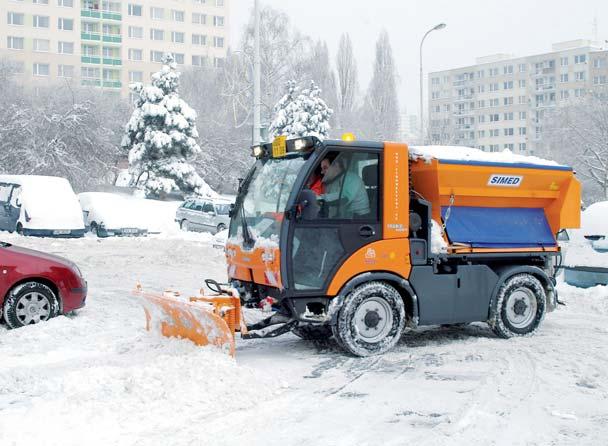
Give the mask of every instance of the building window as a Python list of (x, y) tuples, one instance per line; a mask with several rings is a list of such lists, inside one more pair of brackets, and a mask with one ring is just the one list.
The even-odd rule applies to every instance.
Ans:
[(183, 11), (173, 10), (171, 11), (172, 19), (173, 21), (182, 22), (186, 21), (185, 20), (185, 12)]
[(82, 45), (82, 55), (87, 57), (98, 56), (99, 54), (99, 47), (92, 45)]
[(439, 85), (440, 83), (440, 78), (438, 77), (435, 77), (431, 78), (431, 84), (434, 85)]
[(172, 55), (175, 61), (175, 63), (184, 65), (183, 64), (185, 63), (185, 55), (182, 53), (172, 53)]
[(100, 72), (99, 68), (87, 67), (82, 67), (81, 70), (81, 76), (82, 78), (93, 79), (99, 79), (100, 77)]
[(485, 100), (479, 100), (478, 103), (478, 109), (486, 108), (485, 107)]
[(526, 150), (526, 143), (519, 143), (519, 151), (521, 152), (525, 152)]
[(50, 24), (49, 16), (45, 16), (35, 15), (33, 17), (33, 27), (42, 28), (49, 28), (49, 22)]
[(206, 45), (206, 37), (205, 35), (197, 34), (192, 34), (192, 44), (195, 45), (203, 46)]
[(128, 30), (128, 34), (129, 38), (140, 39), (144, 38), (143, 37), (143, 27), (141, 27), (129, 26)]
[(526, 112), (524, 111), (520, 111), (519, 114), (519, 120), (525, 120), (526, 118)]
[(224, 0), (215, 0), (215, 6), (218, 7), (223, 7), (224, 5)]
[(35, 4), (47, 5), (49, 4), (49, 0), (32, 0), (32, 3)]
[(34, 39), (33, 42), (33, 51), (40, 52), (48, 52), (50, 48), (50, 41), (46, 39)]
[(582, 54), (580, 55), (576, 55), (574, 56), (574, 60), (575, 64), (581, 64), (586, 62), (586, 54)]
[(141, 49), (134, 49), (130, 48), (128, 51), (128, 59), (132, 61), (142, 61), (143, 59), (143, 50)]
[(25, 38), (21, 37), (8, 36), (7, 39), (7, 48), (15, 50), (23, 50), (24, 48), (24, 39)]
[(177, 43), (185, 43), (185, 33), (181, 32), (177, 32), (173, 31), (171, 34), (171, 38), (172, 42)]
[(509, 149), (507, 150), (513, 151), (514, 147), (514, 144), (510, 143), (508, 144), (504, 144), (503, 147), (505, 149)]
[(604, 75), (600, 75), (602, 76), (594, 76), (594, 78), (593, 83), (596, 85), (602, 84), (606, 84), (606, 76)]
[(224, 38), (215, 36), (214, 39), (214, 47), (221, 48), (225, 47), (224, 46)]
[(58, 75), (59, 77), (70, 78), (74, 77), (74, 66), (72, 65), (64, 65), (60, 64), (59, 66), (58, 64)]
[(499, 114), (490, 114), (489, 117), (489, 121), (491, 122), (495, 122), (499, 121)]
[(223, 27), (224, 25), (224, 17), (222, 16), (214, 16), (213, 25), (217, 27)]
[(206, 23), (206, 16), (205, 14), (197, 13), (193, 13), (192, 16), (192, 23), (194, 24), (198, 24), (205, 25)]
[(508, 65), (503, 67), (503, 71), (505, 75), (508, 74), (513, 74), (513, 67), (512, 65)]
[(527, 131), (526, 127), (519, 127), (519, 134), (520, 136), (524, 136), (526, 135), (526, 131)]
[(513, 89), (513, 81), (508, 81), (503, 83), (503, 87), (505, 90), (508, 89)]
[(519, 88), (525, 88), (526, 86), (526, 80), (524, 79), (520, 79), (518, 82)]
[(193, 55), (192, 58), (192, 65), (201, 67), (206, 65), (206, 57), (204, 56), (199, 56)]
[(560, 75), (560, 82), (563, 83), (568, 82), (568, 73), (564, 73)]
[(150, 38), (151, 40), (160, 41), (164, 40), (164, 31), (159, 29), (150, 29)]
[(57, 2), (58, 6), (63, 7), (73, 7), (73, 0), (57, 0)]
[(143, 6), (138, 4), (128, 4), (128, 15), (131, 16), (137, 16), (141, 17), (143, 14)]
[(222, 68), (224, 65), (224, 58), (216, 57), (214, 57), (214, 68)]
[(157, 51), (151, 50), (150, 53), (150, 61), (153, 62), (162, 62), (163, 54), (163, 52), (161, 51)]
[(507, 106), (508, 105), (513, 105), (513, 97), (506, 97), (504, 98), (503, 99), (503, 105)]
[(129, 81), (132, 82), (143, 82), (143, 72), (141, 71), (129, 71)]
[(73, 31), (74, 29), (74, 21), (73, 19), (63, 18), (58, 18), (58, 29), (60, 30), (64, 30)]
[(560, 98), (561, 100), (565, 100), (569, 98), (569, 91), (567, 90), (564, 90), (560, 91)]
[(8, 12), (7, 15), (7, 23), (10, 25), (16, 25), (23, 26), (24, 24), (24, 14), (22, 13)]
[(513, 120), (514, 115), (513, 112), (508, 112), (503, 114), (503, 120)]
[(489, 76), (492, 77), (494, 76), (498, 76), (499, 70), (498, 68), (490, 68), (489, 71)]
[(527, 71), (527, 65), (524, 63), (518, 65), (519, 71), (521, 73), (523, 73)]
[(575, 72), (575, 80), (578, 81), (584, 81), (586, 77), (584, 71), (579, 71), (581, 72)]
[(527, 104), (527, 97), (525, 96), (519, 96), (518, 99), (518, 104), (522, 105)]
[(58, 42), (58, 53), (61, 54), (74, 54), (74, 43), (72, 42), (60, 42), (62, 41)]
[(440, 97), (440, 92), (438, 91), (434, 91), (430, 94), (432, 95), (432, 99), (439, 99)]
[(560, 58), (560, 65), (563, 66), (568, 66), (568, 57), (566, 56)]
[(150, 15), (152, 19), (156, 20), (160, 20), (164, 19), (164, 8), (152, 7), (150, 9)]
[(594, 68), (602, 68), (606, 67), (606, 59), (602, 59), (598, 58), (593, 60), (593, 64)]
[(493, 92), (494, 91), (498, 91), (499, 87), (499, 84), (497, 83), (491, 83), (493, 84), (489, 84), (489, 91)]
[(482, 85), (478, 85), (477, 91), (479, 92), (477, 93), (481, 93), (485, 92), (485, 85), (481, 84)]
[(50, 72), (50, 68), (49, 64), (34, 63), (33, 66), (33, 75), (38, 76), (49, 76)]

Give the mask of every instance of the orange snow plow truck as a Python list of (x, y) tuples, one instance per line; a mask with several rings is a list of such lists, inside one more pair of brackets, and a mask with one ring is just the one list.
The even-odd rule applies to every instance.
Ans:
[[(213, 293), (183, 300), (172, 293), (152, 294), (137, 291), (146, 311), (148, 327), (160, 330), (164, 335), (188, 338), (200, 345), (212, 344), (233, 353), (236, 332), (243, 338), (273, 337), (290, 331), (304, 339), (334, 338), (343, 349), (356, 356), (382, 354), (396, 345), (406, 327), (484, 321), (502, 338), (529, 335), (538, 329), (546, 314), (557, 307), (556, 274), (562, 259), (555, 235), (562, 229), (580, 227), (580, 185), (571, 168), (535, 158), (456, 147), (409, 147), (403, 143), (327, 140), (310, 137), (289, 140), (279, 137), (271, 144), (252, 147), (255, 163), (242, 183), (231, 216), (226, 252), (228, 283), (207, 282)], [(272, 307), (271, 316), (254, 324), (245, 324), (242, 307)]]

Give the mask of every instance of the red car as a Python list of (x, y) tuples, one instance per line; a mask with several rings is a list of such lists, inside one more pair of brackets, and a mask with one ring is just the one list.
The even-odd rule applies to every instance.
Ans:
[(18, 247), (0, 241), (0, 306), (4, 320), (9, 328), (15, 328), (47, 320), (60, 314), (64, 314), (84, 306), (87, 292), (87, 284), (77, 266), (69, 260), (56, 256), (28, 249)]

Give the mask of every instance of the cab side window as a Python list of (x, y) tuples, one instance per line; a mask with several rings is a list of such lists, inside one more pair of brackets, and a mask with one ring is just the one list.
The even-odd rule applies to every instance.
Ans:
[(212, 203), (206, 202), (205, 202), (203, 206), (203, 212), (210, 213), (215, 213), (215, 211)]
[(3, 183), (4, 184), (0, 184), (0, 203), (8, 203), (11, 197), (11, 192), (13, 188), (13, 184), (9, 184)]
[[(321, 192), (317, 195), (321, 207), (317, 218), (328, 219), (371, 220), (378, 220), (379, 186), (379, 157), (378, 153), (362, 152), (345, 152), (331, 152), (321, 163)], [(310, 189), (317, 193), (313, 187), (315, 183), (309, 182)]]

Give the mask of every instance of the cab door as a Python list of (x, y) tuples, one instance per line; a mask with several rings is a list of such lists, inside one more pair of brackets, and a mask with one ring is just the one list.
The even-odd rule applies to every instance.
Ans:
[[(381, 170), (381, 150), (371, 148), (339, 147), (329, 149), (318, 159), (300, 192), (299, 208), (290, 226), (288, 259), (289, 265), (287, 269), (290, 288), (294, 294), (315, 295), (324, 294), (335, 272), (348, 257), (364, 246), (381, 239), (382, 235), (380, 200), (381, 192), (380, 174)], [(320, 175), (322, 187), (317, 187)]]

